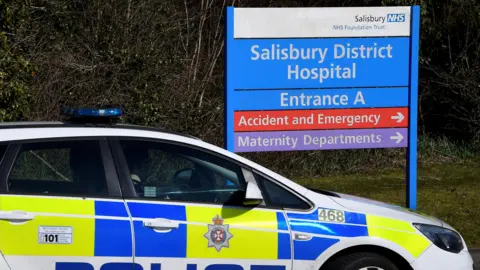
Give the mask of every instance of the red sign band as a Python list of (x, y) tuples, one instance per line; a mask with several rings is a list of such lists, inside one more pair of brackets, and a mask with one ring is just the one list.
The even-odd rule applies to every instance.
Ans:
[(408, 127), (408, 108), (403, 107), (399, 108), (347, 109), (319, 110), (288, 110), (266, 111), (238, 111), (234, 112), (234, 131), (238, 132), (243, 131), (277, 131), (306, 130), (337, 129), (383, 128)]

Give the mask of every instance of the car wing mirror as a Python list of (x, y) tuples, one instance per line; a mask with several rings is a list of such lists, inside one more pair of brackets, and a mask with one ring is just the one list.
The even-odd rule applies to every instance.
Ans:
[(261, 192), (259, 188), (255, 182), (248, 182), (243, 203), (245, 205), (258, 205), (262, 203), (263, 201), (263, 197)]

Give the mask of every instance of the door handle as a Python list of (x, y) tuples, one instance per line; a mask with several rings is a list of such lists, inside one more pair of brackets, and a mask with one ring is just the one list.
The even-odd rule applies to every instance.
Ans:
[(168, 230), (175, 229), (179, 227), (179, 223), (178, 222), (166, 219), (162, 219), (158, 218), (159, 219), (156, 219), (145, 221), (143, 223), (145, 227), (151, 228), (157, 230)]
[(34, 219), (34, 215), (22, 211), (18, 211), (14, 210), (15, 211), (0, 211), (0, 220), (4, 220), (14, 222), (22, 222), (29, 221)]

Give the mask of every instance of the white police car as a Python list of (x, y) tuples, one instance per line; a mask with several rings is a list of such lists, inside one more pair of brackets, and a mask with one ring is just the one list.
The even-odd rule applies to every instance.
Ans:
[(291, 270), (362, 270), (366, 269), (401, 270), (472, 270), (472, 261), (462, 237), (445, 223), (401, 208), (342, 194), (307, 189), (261, 166), (225, 150), (194, 138), (159, 130), (102, 122), (107, 117), (121, 115), (121, 110), (73, 109), (65, 112), (76, 117), (91, 116), (89, 122), (3, 123), (0, 127), (0, 269), (100, 270)]

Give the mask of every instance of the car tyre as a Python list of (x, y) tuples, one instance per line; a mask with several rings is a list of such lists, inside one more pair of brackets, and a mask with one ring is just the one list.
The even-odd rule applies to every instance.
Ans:
[(359, 252), (355, 253), (349, 254), (336, 258), (330, 262), (320, 269), (322, 270), (400, 270), (392, 261), (385, 257), (379, 254), (368, 252)]

